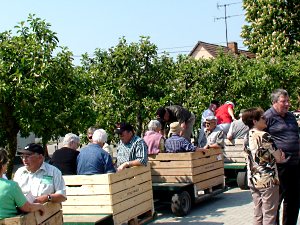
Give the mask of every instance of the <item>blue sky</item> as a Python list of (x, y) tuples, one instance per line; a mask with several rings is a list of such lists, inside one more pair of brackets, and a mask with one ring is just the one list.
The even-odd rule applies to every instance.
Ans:
[[(44, 19), (52, 25), (52, 30), (56, 32), (62, 46), (67, 46), (79, 60), (80, 55), (86, 52), (92, 56), (95, 48), (107, 49), (117, 44), (120, 37), (124, 36), (130, 42), (137, 42), (140, 36), (150, 36), (151, 42), (157, 45), (159, 52), (164, 51), (170, 52), (171, 57), (179, 53), (187, 54), (198, 41), (203, 41), (217, 44), (226, 45), (225, 30), (225, 24), (224, 20), (215, 20), (213, 18), (224, 17), (224, 7), (217, 9), (217, 3), (220, 5), (235, 3), (227, 7), (227, 15), (230, 16), (244, 14), (242, 7), (242, 1), (228, 0), (105, 0), (10, 0), (1, 2), (0, 27), (0, 32), (11, 29), (19, 22), (27, 19), (29, 13), (34, 13), (40, 18)], [(237, 42), (240, 48), (244, 49), (240, 35), (242, 25), (245, 24), (244, 15), (228, 18), (228, 40)]]

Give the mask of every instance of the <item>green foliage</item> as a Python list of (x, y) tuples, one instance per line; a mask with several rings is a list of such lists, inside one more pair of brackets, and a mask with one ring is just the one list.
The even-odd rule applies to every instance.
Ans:
[(248, 24), (243, 26), (241, 35), (244, 39), (244, 44), (248, 47), (251, 52), (256, 53), (258, 57), (267, 57), (284, 56), (288, 54), (293, 54), (300, 51), (300, 2), (297, 0), (262, 0), (258, 1), (248, 0), (243, 0), (243, 6), (246, 11), (246, 20)]
[(157, 47), (150, 42), (148, 37), (142, 37), (138, 43), (127, 43), (125, 38), (121, 38), (117, 46), (110, 48), (107, 52), (96, 48), (95, 56), (92, 60), (84, 56), (83, 65), (92, 78), (94, 83), (94, 99), (97, 105), (96, 110), (98, 113), (97, 124), (112, 133), (117, 122), (126, 121), (135, 125), (138, 135), (143, 129), (143, 121), (153, 119), (155, 107), (158, 107), (159, 103), (164, 96), (166, 83), (170, 78), (172, 67), (172, 60), (164, 55), (158, 57), (157, 52)]
[[(77, 133), (82, 130), (89, 119), (95, 118), (95, 113), (91, 107), (92, 99), (86, 97), (86, 91), (83, 84), (87, 83), (84, 78), (75, 73), (72, 63), (72, 53), (65, 48), (58, 50), (58, 39), (53, 31), (50, 30), (50, 25), (43, 20), (37, 18), (33, 15), (29, 15), (27, 22), (20, 22), (16, 29), (16, 33), (14, 36), (11, 31), (4, 32), (0, 34), (0, 127), (4, 134), (3, 137), (7, 142), (11, 160), (14, 158), (17, 145), (17, 134), (20, 130), (23, 136), (28, 135), (30, 131), (43, 138), (44, 145), (52, 138), (57, 137), (71, 131)], [(10, 164), (8, 173), (10, 175), (12, 168)], [(57, 56), (53, 56), (55, 51)]]

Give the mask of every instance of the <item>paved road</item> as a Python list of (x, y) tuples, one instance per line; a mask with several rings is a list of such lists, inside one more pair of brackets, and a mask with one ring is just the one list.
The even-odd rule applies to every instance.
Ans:
[[(162, 209), (158, 210), (158, 218), (154, 221), (148, 224), (181, 225), (194, 225), (198, 224), (205, 225), (252, 225), (252, 221), (253, 205), (251, 195), (249, 191), (243, 191), (238, 188), (232, 188), (226, 192), (215, 197), (205, 202), (200, 203), (193, 208), (190, 214), (185, 217), (174, 217), (169, 207), (165, 207)], [(298, 219), (298, 224), (300, 224), (300, 219)]]

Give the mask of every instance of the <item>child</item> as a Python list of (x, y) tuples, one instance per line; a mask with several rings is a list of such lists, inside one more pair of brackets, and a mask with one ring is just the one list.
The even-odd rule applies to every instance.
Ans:
[(246, 139), (245, 149), (247, 153), (248, 184), (250, 188), (254, 204), (254, 220), (253, 224), (258, 225), (267, 225), (276, 224), (276, 218), (279, 199), (279, 184), (278, 173), (276, 165), (276, 162), (282, 162), (285, 157), (281, 150), (275, 148), (271, 135), (263, 131), (267, 127), (265, 119), (263, 115), (264, 111), (260, 108), (250, 108), (245, 111), (242, 116), (242, 120), (250, 129)]

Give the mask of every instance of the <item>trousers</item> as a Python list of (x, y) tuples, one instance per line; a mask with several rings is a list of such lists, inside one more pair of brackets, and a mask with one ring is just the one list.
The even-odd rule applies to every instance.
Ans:
[(283, 209), (282, 225), (297, 225), (298, 216), (299, 212), (300, 200), (300, 165), (295, 165), (277, 164), (279, 179), (280, 183), (279, 194), (279, 203), (277, 217), (277, 222), (279, 225), (279, 216), (280, 206), (283, 200)]
[(254, 204), (254, 213), (253, 224), (256, 225), (276, 225), (276, 218), (278, 206), (279, 198), (279, 187), (280, 186), (276, 185), (274, 187), (270, 187), (261, 189), (257, 189), (252, 186), (250, 186), (250, 188)]

